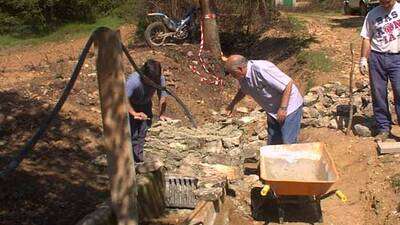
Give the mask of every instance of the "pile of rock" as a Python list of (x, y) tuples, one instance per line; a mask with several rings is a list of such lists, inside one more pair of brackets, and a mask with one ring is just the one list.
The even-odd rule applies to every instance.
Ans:
[(256, 157), (258, 151), (261, 146), (265, 145), (265, 127), (260, 128), (258, 132), (254, 132), (249, 136), (244, 134), (248, 129), (245, 127), (266, 118), (263, 112), (255, 111), (240, 119), (227, 118), (220, 115), (213, 115), (218, 117), (217, 122), (204, 124), (201, 128), (194, 129), (182, 126), (181, 122), (176, 120), (155, 123), (149, 131), (145, 146), (145, 157), (155, 157), (164, 162), (169, 171), (184, 172), (188, 175), (191, 173), (196, 174), (197, 169), (196, 165), (203, 163), (218, 164), (236, 166), (240, 166), (245, 158), (252, 157)]
[[(245, 112), (246, 116), (239, 118), (229, 118), (217, 112), (211, 112), (216, 122), (206, 124), (196, 129), (184, 126), (180, 120), (173, 120), (165, 122), (159, 121), (153, 124), (146, 138), (145, 151), (145, 160), (152, 162), (159, 162), (167, 169), (167, 173), (183, 177), (192, 177), (198, 180), (197, 188), (195, 192), (196, 199), (204, 201), (214, 201), (220, 198), (225, 193), (228, 183), (235, 182), (239, 182), (243, 177), (243, 162), (248, 159), (258, 160), (259, 149), (266, 144), (265, 113), (258, 110), (249, 112), (241, 108), (238, 109)], [(100, 155), (92, 162), (98, 166), (104, 167), (107, 166), (106, 155)], [(139, 165), (136, 172), (141, 173)]]
[[(304, 112), (302, 124), (303, 127), (311, 126), (314, 127), (328, 127), (334, 129), (342, 129), (347, 127), (349, 112), (342, 113), (340, 109), (346, 108), (349, 109), (348, 105), (350, 101), (349, 94), (349, 88), (339, 82), (331, 82), (324, 85), (311, 88), (308, 93), (304, 97)], [(353, 129), (356, 134), (362, 136), (371, 136), (374, 126), (375, 126), (373, 117), (372, 104), (369, 85), (367, 82), (360, 81), (355, 84), (353, 91), (354, 119), (354, 125)], [(389, 91), (389, 98), (392, 99), (393, 92)]]
[[(159, 121), (153, 124), (148, 133), (145, 145), (145, 159), (153, 161), (156, 160), (162, 162), (170, 173), (184, 174), (186, 176), (202, 176), (208, 173), (205, 169), (205, 164), (216, 164), (233, 166), (239, 168), (245, 159), (250, 158), (257, 160), (259, 149), (266, 144), (265, 113), (255, 110), (240, 118), (229, 118), (216, 112), (212, 113), (216, 122), (206, 124), (196, 129), (184, 126), (180, 120), (172, 120), (167, 122)], [(100, 155), (92, 162), (99, 166), (107, 166), (106, 155)]]

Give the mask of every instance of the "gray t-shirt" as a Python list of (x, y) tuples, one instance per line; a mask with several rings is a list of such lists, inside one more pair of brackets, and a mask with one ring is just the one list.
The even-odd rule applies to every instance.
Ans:
[[(240, 88), (242, 92), (249, 95), (270, 115), (275, 118), (277, 117), (277, 112), (280, 106), (283, 93), (287, 85), (292, 79), (283, 72), (271, 62), (263, 60), (250, 60), (247, 65), (247, 72), (246, 76), (239, 80)], [(303, 103), (303, 99), (297, 87), (293, 84), (289, 99), (287, 111), (288, 115), (298, 109)]]
[[(138, 73), (136, 72), (128, 76), (128, 78), (126, 82), (126, 93), (132, 105), (143, 105), (147, 104), (151, 102), (151, 99), (154, 94), (156, 90), (156, 89), (148, 85), (145, 85), (142, 81)], [(165, 86), (166, 84), (165, 78), (162, 74), (161, 79), (161, 86)], [(165, 91), (161, 91), (160, 95), (162, 96), (166, 96), (168, 95)]]
[(400, 5), (397, 1), (391, 10), (387, 11), (381, 6), (376, 7), (367, 14), (360, 36), (367, 39), (370, 39), (371, 49), (378, 52), (391, 53), (400, 53)]

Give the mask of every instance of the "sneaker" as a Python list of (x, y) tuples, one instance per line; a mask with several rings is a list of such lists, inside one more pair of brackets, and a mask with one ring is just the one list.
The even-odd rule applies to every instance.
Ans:
[(385, 131), (381, 131), (383, 132), (379, 132), (379, 134), (375, 136), (375, 141), (378, 142), (382, 142), (386, 141), (386, 138), (387, 140), (389, 136), (389, 132)]

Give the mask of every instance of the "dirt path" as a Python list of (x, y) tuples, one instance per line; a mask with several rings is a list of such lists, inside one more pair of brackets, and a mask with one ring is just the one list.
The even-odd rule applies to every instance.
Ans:
[(330, 81), (339, 81), (345, 84), (348, 84), (349, 75), (351, 68), (351, 57), (350, 44), (353, 43), (355, 52), (355, 76), (356, 80), (367, 79), (358, 72), (358, 60), (360, 56), (361, 40), (359, 34), (363, 22), (363, 18), (358, 16), (348, 16), (337, 14), (328, 15), (320, 14), (289, 14), (301, 20), (306, 21), (308, 32), (311, 36), (315, 37), (315, 41), (309, 45), (309, 50), (314, 51), (324, 51), (332, 60), (333, 64), (333, 68), (331, 72), (323, 73), (317, 75), (315, 84), (318, 85), (326, 83)]
[[(334, 187), (343, 191), (349, 197), (349, 203), (343, 204), (335, 198), (328, 199), (322, 203), (326, 225), (327, 224), (399, 224), (398, 215), (393, 214), (396, 210), (399, 198), (393, 191), (387, 178), (399, 172), (398, 164), (399, 159), (393, 156), (377, 157), (375, 144), (370, 138), (348, 137), (342, 133), (326, 129), (307, 129), (302, 131), (302, 138), (304, 142), (315, 141), (321, 141), (326, 143), (329, 151), (335, 162), (341, 177), (340, 181)], [(379, 206), (373, 206), (378, 202)], [(384, 163), (387, 160), (391, 162)]]

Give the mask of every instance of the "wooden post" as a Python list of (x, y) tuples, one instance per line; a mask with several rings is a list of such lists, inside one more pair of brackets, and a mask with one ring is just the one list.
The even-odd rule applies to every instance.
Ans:
[(351, 58), (351, 67), (349, 83), (349, 103), (350, 107), (349, 114), (349, 123), (346, 131), (346, 135), (350, 134), (351, 129), (352, 131), (353, 115), (353, 85), (354, 67), (354, 50), (353, 43), (350, 44)]
[(125, 81), (122, 62), (122, 53), (120, 33), (111, 30), (107, 28), (99, 28), (95, 34), (95, 44), (98, 48), (96, 65), (98, 78), (103, 128), (104, 144), (107, 152), (108, 170), (110, 178), (111, 204), (113, 210), (118, 220), (118, 225), (138, 225), (137, 189), (135, 171), (128, 119), (127, 106), (127, 99), (125, 95)]
[[(137, 179), (138, 193), (138, 201), (141, 203), (139, 207), (139, 215), (140, 221), (144, 221), (160, 217), (164, 212), (166, 207), (165, 202), (165, 171), (163, 167), (155, 169), (151, 169), (147, 171), (143, 171), (144, 173), (138, 175)], [(139, 167), (138, 171), (142, 170)]]
[(221, 49), (219, 36), (217, 23), (216, 19), (215, 8), (215, 3), (211, 0), (200, 0), (200, 1), (202, 16), (204, 32), (204, 48), (211, 51), (211, 52), (213, 56), (216, 60), (220, 60), (221, 56)]

